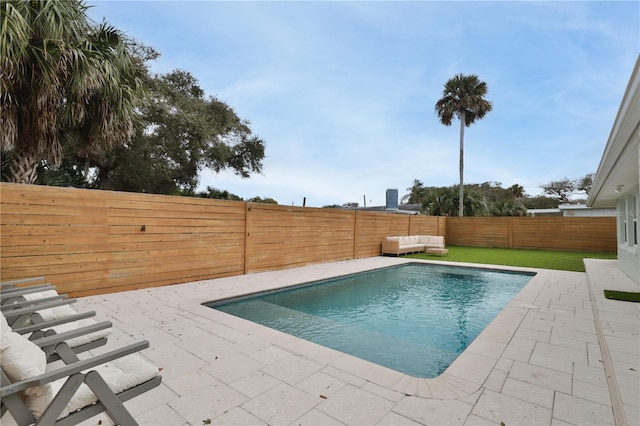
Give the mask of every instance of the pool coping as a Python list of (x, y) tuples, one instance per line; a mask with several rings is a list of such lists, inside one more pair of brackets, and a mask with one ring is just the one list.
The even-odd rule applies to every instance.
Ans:
[(549, 278), (551, 271), (542, 269), (468, 263), (454, 263), (443, 261), (401, 258), (388, 258), (389, 266), (410, 263), (420, 263), (450, 266), (459, 266), (501, 271), (534, 273), (531, 279), (505, 307), (452, 363), (442, 374), (434, 378), (418, 378), (374, 363), (261, 325), (208, 307), (203, 304), (231, 298), (284, 288), (324, 279), (381, 268), (362, 263), (353, 262), (345, 268), (345, 272), (336, 274), (335, 269), (319, 269), (311, 278), (308, 273), (303, 276), (292, 274), (276, 284), (253, 279), (257, 274), (245, 275), (242, 286), (230, 288), (221, 288), (216, 295), (183, 300), (178, 306), (193, 314), (252, 335), (295, 354), (320, 362), (386, 388), (411, 396), (436, 399), (460, 399), (471, 395), (479, 390), (486, 381), (528, 312), (540, 308), (533, 303)]

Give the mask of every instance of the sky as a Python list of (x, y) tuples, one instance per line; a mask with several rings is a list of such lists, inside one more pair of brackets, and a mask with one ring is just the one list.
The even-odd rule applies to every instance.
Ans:
[(157, 50), (161, 57), (150, 64), (152, 72), (163, 74), (178, 69), (189, 71), (207, 94), (226, 102), (266, 144), (262, 173), (243, 179), (230, 171), (219, 173), (203, 169), (198, 190), (211, 186), (245, 198), (274, 198), (279, 204), (312, 207), (350, 203), (369, 206), (384, 206), (386, 189), (398, 189), (401, 198), (418, 179), (426, 186), (449, 186), (459, 183), (459, 121), (447, 126), (441, 125), (434, 108), (447, 80), (458, 74), (475, 74), (489, 86), (486, 98), (494, 107), (484, 118), (465, 129), (464, 183), (500, 182), (504, 188), (519, 183), (528, 195), (542, 195), (541, 185), (567, 177), (573, 180), (596, 171), (640, 49), (640, 2), (634, 1), (494, 1), (225, 1), (88, 1), (90, 18), (97, 22), (105, 20), (134, 39)]

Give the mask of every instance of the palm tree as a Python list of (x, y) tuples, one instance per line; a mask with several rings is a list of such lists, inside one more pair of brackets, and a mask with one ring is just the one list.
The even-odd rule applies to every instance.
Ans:
[(123, 143), (133, 136), (137, 105), (144, 94), (142, 78), (147, 73), (141, 62), (131, 54), (131, 44), (122, 33), (107, 24), (93, 25), (86, 15), (87, 8), (82, 0), (10, 0), (2, 2), (0, 13), (1, 30), (0, 39), (0, 123), (1, 129), (0, 144), (3, 154), (10, 156), (9, 180), (20, 183), (34, 183), (37, 177), (37, 166), (44, 162), (55, 166), (60, 164), (63, 156), (62, 142), (67, 139), (80, 139), (80, 150), (86, 155), (106, 147)]
[(492, 104), (484, 98), (488, 91), (486, 83), (479, 80), (478, 75), (468, 75), (458, 74), (445, 83), (443, 93), (443, 97), (436, 102), (435, 109), (437, 114), (440, 119), (441, 123), (447, 126), (451, 125), (455, 115), (460, 121), (460, 156), (459, 171), (460, 175), (459, 192), (459, 216), (463, 216), (464, 184), (463, 180), (464, 160), (464, 128), (469, 126), (477, 120), (483, 118), (492, 108)]
[[(456, 195), (460, 193), (458, 189), (455, 185), (450, 187), (435, 188), (429, 191), (425, 196), (423, 203), (423, 210), (427, 215), (440, 216), (452, 216), (459, 211), (459, 200)], [(485, 216), (488, 212), (487, 199), (483, 194), (472, 188), (468, 188), (465, 192), (462, 207), (465, 216)]]
[(514, 200), (510, 200), (508, 201), (499, 201), (493, 204), (491, 208), (491, 214), (494, 216), (527, 216), (527, 210), (525, 206), (518, 202)]
[(513, 196), (514, 200), (521, 198), (524, 196), (524, 187), (518, 184), (515, 184), (508, 188), (508, 189), (511, 193)]
[(425, 188), (422, 182), (418, 179), (414, 179), (413, 186), (406, 189), (411, 192), (405, 195), (402, 200), (403, 203), (407, 204), (421, 204), (423, 199), (425, 195)]

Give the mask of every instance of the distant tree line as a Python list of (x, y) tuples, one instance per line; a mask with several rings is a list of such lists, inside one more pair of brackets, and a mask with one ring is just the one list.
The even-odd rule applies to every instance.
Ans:
[(562, 203), (570, 203), (585, 202), (584, 198), (576, 199), (572, 201), (571, 198), (575, 196), (589, 196), (593, 183), (595, 173), (589, 173), (581, 177), (573, 180), (566, 177), (557, 181), (553, 181), (547, 184), (540, 186), (546, 194)]
[(203, 198), (207, 198), (224, 200), (239, 201), (246, 201), (258, 203), (274, 204), (278, 205), (278, 202), (272, 198), (263, 198), (258, 196), (245, 200), (238, 196), (227, 191), (214, 188), (208, 185), (205, 191), (196, 192), (195, 196)]
[[(523, 186), (516, 184), (504, 188), (500, 182), (486, 182), (478, 184), (465, 184), (462, 209), (465, 216), (526, 216), (529, 209), (557, 208), (559, 204), (571, 202), (573, 196), (584, 194), (588, 196), (593, 180), (593, 172), (578, 179), (572, 180), (565, 178), (559, 181), (554, 181), (541, 186), (546, 195), (538, 196), (530, 196), (525, 193)], [(421, 204), (423, 214), (441, 216), (454, 216), (459, 215), (460, 208), (459, 199), (459, 186), (455, 185), (447, 187), (426, 187), (420, 180), (415, 179), (412, 186), (406, 189), (410, 192), (402, 198), (402, 204)], [(584, 201), (584, 199), (574, 199), (575, 203)]]

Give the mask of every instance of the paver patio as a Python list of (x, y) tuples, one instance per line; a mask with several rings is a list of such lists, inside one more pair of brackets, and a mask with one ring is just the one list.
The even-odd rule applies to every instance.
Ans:
[[(81, 298), (76, 305), (80, 310), (96, 310), (99, 318), (113, 321), (114, 329), (104, 350), (143, 339), (150, 340), (151, 347), (141, 353), (162, 369), (163, 385), (125, 404), (140, 424), (156, 425), (248, 424), (366, 425), (385, 424), (422, 425), (573, 425), (640, 424), (640, 304), (604, 299), (603, 288), (638, 291), (639, 287), (615, 268), (616, 261), (586, 260), (587, 273), (511, 268), (503, 269), (535, 271), (536, 275), (452, 365), (437, 379), (418, 379), (206, 307), (204, 302), (417, 260), (377, 257), (148, 289)], [(107, 418), (99, 415), (85, 424), (111, 424)], [(11, 424), (11, 419), (5, 416), (1, 424)]]

